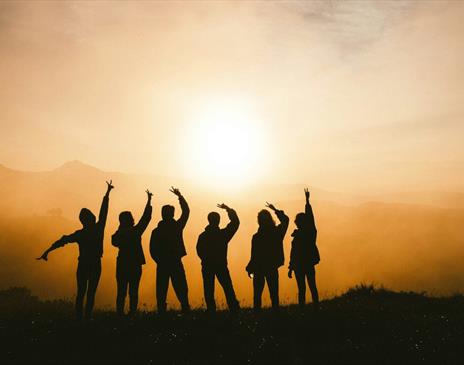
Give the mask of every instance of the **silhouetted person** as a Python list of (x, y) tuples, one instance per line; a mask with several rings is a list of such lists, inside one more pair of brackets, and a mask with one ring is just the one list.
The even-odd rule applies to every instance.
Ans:
[(163, 314), (166, 310), (166, 299), (170, 279), (178, 299), (184, 312), (189, 311), (188, 288), (184, 269), (182, 259), (186, 254), (183, 238), (183, 230), (187, 222), (190, 210), (186, 201), (178, 189), (172, 187), (170, 191), (178, 197), (182, 213), (178, 220), (174, 220), (175, 206), (167, 205), (163, 206), (161, 211), (162, 219), (152, 233), (150, 241), (150, 255), (157, 264), (156, 281), (156, 292), (158, 312)]
[(295, 223), (297, 227), (292, 234), (293, 239), (292, 242), (288, 275), (290, 279), (294, 271), (298, 289), (298, 297), (299, 305), (303, 307), (305, 305), (306, 283), (306, 279), (310, 289), (313, 302), (317, 309), (319, 302), (318, 291), (316, 286), (315, 265), (319, 263), (320, 257), (318, 249), (316, 245), (317, 231), (313, 211), (309, 200), (310, 194), (308, 189), (305, 189), (305, 197), (306, 201), (304, 213), (298, 213), (295, 219)]
[(264, 209), (258, 213), (258, 221), (259, 227), (252, 239), (251, 258), (246, 268), (249, 276), (253, 277), (254, 305), (255, 310), (261, 309), (262, 293), (264, 288), (265, 282), (267, 282), (272, 304), (272, 308), (276, 310), (279, 308), (278, 277), (278, 268), (284, 264), (283, 239), (287, 230), (289, 222), (289, 218), (282, 210), (278, 210), (271, 204), (267, 203), (266, 206), (274, 211), (280, 223), (276, 225), (270, 212)]
[(235, 211), (224, 204), (217, 204), (218, 207), (226, 210), (230, 221), (226, 227), (222, 229), (219, 228), (220, 216), (218, 212), (209, 212), (208, 219), (209, 224), (199, 236), (196, 249), (197, 253), (201, 260), (205, 301), (209, 312), (215, 312), (216, 306), (214, 295), (215, 279), (216, 277), (223, 288), (230, 312), (237, 312), (239, 309), (239, 304), (236, 297), (228, 268), (227, 257), (228, 244), (238, 229), (240, 223), (237, 215)]
[(119, 248), (116, 268), (117, 290), (116, 310), (119, 315), (124, 315), (125, 298), (129, 289), (130, 307), (129, 315), (134, 315), (137, 310), (139, 285), (142, 273), (142, 266), (146, 263), (141, 242), (142, 236), (150, 221), (152, 214), (151, 198), (153, 194), (147, 190), (147, 200), (143, 214), (138, 223), (134, 226), (134, 219), (130, 211), (125, 211), (120, 213), (119, 218), (120, 224), (118, 230), (112, 235), (112, 245)]
[(107, 190), (102, 202), (99, 215), (98, 223), (94, 214), (88, 208), (82, 208), (79, 215), (79, 219), (82, 224), (83, 228), (69, 235), (64, 235), (47, 249), (38, 260), (42, 259), (47, 261), (50, 252), (67, 244), (75, 242), (79, 245), (79, 254), (77, 272), (76, 276), (77, 280), (76, 311), (77, 319), (81, 319), (83, 315), (83, 306), (84, 298), (87, 292), (87, 297), (85, 309), (85, 318), (90, 319), (94, 304), (95, 296), (101, 272), (101, 258), (103, 254), (103, 247), (104, 231), (107, 218), (110, 192), (114, 187), (111, 180), (107, 184)]

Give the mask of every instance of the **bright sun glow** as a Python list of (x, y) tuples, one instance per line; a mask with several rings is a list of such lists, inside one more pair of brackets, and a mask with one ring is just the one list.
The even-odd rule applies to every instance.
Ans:
[(188, 138), (191, 138), (192, 153), (188, 158), (190, 169), (197, 179), (207, 182), (234, 185), (242, 185), (257, 179), (263, 171), (265, 162), (265, 136), (264, 129), (254, 112), (245, 105), (234, 102), (218, 101), (201, 106), (192, 121), (192, 131)]

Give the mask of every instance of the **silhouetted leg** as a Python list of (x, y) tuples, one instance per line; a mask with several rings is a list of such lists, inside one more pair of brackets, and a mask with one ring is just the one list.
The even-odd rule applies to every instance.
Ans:
[(174, 290), (184, 312), (189, 311), (190, 307), (188, 297), (188, 287), (186, 279), (185, 272), (182, 262), (179, 259), (179, 262), (174, 264), (171, 273), (171, 278)]
[(205, 301), (206, 302), (207, 310), (213, 312), (216, 310), (216, 305), (214, 296), (214, 292), (215, 286), (214, 288), (215, 275), (214, 271), (205, 267), (202, 267), (203, 284)]
[(314, 267), (310, 269), (307, 275), (308, 286), (309, 286), (312, 298), (312, 300), (316, 308), (318, 308), (319, 304), (319, 299), (318, 292), (316, 284), (316, 275)]
[(266, 275), (266, 280), (268, 285), (272, 306), (273, 309), (278, 309), (279, 307), (279, 296), (278, 289), (279, 291), (278, 275), (278, 271), (277, 269), (269, 271)]
[(237, 300), (228, 268), (226, 267), (217, 270), (216, 274), (219, 282), (223, 288), (226, 298), (228, 305), (230, 311), (237, 311), (239, 308), (239, 304)]
[(253, 277), (253, 285), (254, 309), (257, 310), (261, 309), (262, 301), (262, 293), (264, 289), (265, 279), (264, 275), (255, 273)]
[(166, 310), (166, 300), (169, 282), (170, 275), (169, 266), (165, 265), (161, 265), (157, 264), (156, 281), (156, 287), (157, 307), (159, 313), (164, 313)]
[(86, 295), (88, 280), (87, 271), (85, 265), (79, 261), (76, 275), (77, 283), (77, 291), (75, 307), (77, 319), (82, 319), (83, 315), (83, 304), (85, 293)]
[(131, 268), (129, 286), (130, 308), (130, 314), (135, 314), (137, 310), (138, 304), (138, 295), (139, 285), (142, 273), (142, 268), (141, 264)]
[(116, 310), (118, 315), (122, 316), (124, 314), (125, 298), (127, 294), (128, 281), (127, 274), (127, 269), (123, 264), (118, 261), (116, 269), (117, 289)]
[(306, 274), (304, 271), (300, 270), (299, 271), (295, 271), (295, 276), (298, 288), (298, 302), (301, 308), (305, 305), (306, 297), (305, 299), (306, 287)]
[(88, 285), (86, 305), (85, 312), (85, 316), (88, 320), (91, 318), (94, 305), (96, 292), (98, 285), (101, 273), (101, 261), (99, 260), (96, 262), (91, 264), (90, 267), (89, 280)]

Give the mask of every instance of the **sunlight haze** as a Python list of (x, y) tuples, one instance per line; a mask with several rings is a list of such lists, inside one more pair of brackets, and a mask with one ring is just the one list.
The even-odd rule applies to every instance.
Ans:
[[(229, 247), (230, 270), (239, 299), (249, 306), (253, 287), (244, 269), (250, 257), (251, 236), (257, 231), (257, 214), (269, 200), (290, 215), (290, 224), (284, 243), (287, 268), (295, 216), (304, 209), (304, 188), (309, 187), (316, 219), (321, 260), (317, 274), (322, 299), (329, 297), (361, 282), (374, 282), (396, 289), (449, 293), (461, 291), (464, 286), (462, 223), (464, 219), (464, 1), (318, 1), (0, 1), (0, 287), (25, 285), (44, 298), (72, 297), (75, 292), (74, 279), (77, 250), (72, 244), (51, 254), (48, 264), (33, 259), (58, 238), (79, 228), (79, 210), (85, 206), (97, 215), (107, 179), (114, 182), (105, 236), (102, 276), (97, 299), (98, 306), (114, 306), (116, 249), (111, 244), (111, 235), (117, 230), (120, 211), (131, 210), (136, 220), (142, 215), (146, 189), (153, 191), (153, 217), (141, 242), (147, 258), (140, 288), (140, 303), (154, 306), (154, 264), (148, 253), (149, 235), (161, 218), (161, 205), (173, 204), (179, 216), (178, 200), (169, 190), (172, 185), (182, 190), (192, 210), (185, 231), (185, 264), (193, 306), (202, 304), (201, 269), (194, 245), (207, 223), (207, 215), (223, 202), (237, 210), (241, 224)], [(282, 301), (296, 302), (296, 288), (281, 269)], [(221, 211), (221, 227), (227, 224), (227, 215)]]
[(255, 182), (261, 178), (266, 166), (274, 158), (269, 147), (268, 127), (259, 121), (259, 117), (244, 101), (237, 98), (227, 98), (219, 99), (213, 97), (205, 103), (198, 105), (196, 110), (191, 114), (187, 132), (183, 144), (184, 156), (188, 171), (191, 178), (209, 186), (218, 184), (227, 188), (231, 188), (235, 186)]
[[(110, 170), (195, 178), (205, 182), (210, 179), (227, 180), (227, 165), (246, 170), (243, 181), (310, 182), (315, 185), (341, 191), (454, 190), (463, 191), (464, 166), (463, 133), (463, 23), (464, 3), (457, 1), (426, 1), (194, 2), (15, 2), (3, 1), (0, 5), (0, 79), (1, 164), (25, 170), (48, 170), (74, 159)], [(191, 131), (194, 122), (211, 131), (247, 135), (245, 150), (236, 136), (228, 140), (237, 154), (237, 159), (230, 160), (231, 151), (219, 151), (220, 147), (198, 138), (199, 131)], [(254, 113), (237, 122), (247, 126), (241, 131), (219, 119), (197, 121), (205, 112), (221, 113), (232, 121), (236, 108), (220, 109), (221, 100), (250, 106)], [(217, 148), (213, 162), (204, 157), (208, 148)], [(199, 166), (198, 173), (192, 174), (191, 165), (202, 158)], [(240, 173), (230, 171), (232, 181), (237, 184)]]

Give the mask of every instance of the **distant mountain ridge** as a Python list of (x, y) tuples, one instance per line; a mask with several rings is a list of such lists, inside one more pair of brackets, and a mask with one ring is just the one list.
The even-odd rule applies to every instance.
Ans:
[[(56, 205), (60, 202), (80, 195), (85, 196), (103, 186), (106, 179), (113, 179), (120, 189), (129, 194), (133, 190), (151, 188), (156, 195), (166, 195), (166, 189), (172, 185), (178, 185), (189, 195), (209, 195), (224, 199), (224, 193), (215, 191), (208, 191), (208, 188), (187, 180), (150, 174), (136, 174), (120, 172), (110, 172), (74, 159), (50, 171), (39, 171), (35, 172), (16, 170), (0, 164), (0, 208), (7, 208), (13, 212), (18, 209), (11, 209), (13, 205), (18, 205), (22, 195), (26, 196), (30, 199), (29, 203), (23, 202), (21, 206), (26, 207), (31, 204), (39, 208), (34, 202), (39, 201), (45, 203), (44, 209), (39, 209), (36, 213), (58, 207), (49, 205), (50, 201)], [(313, 194), (313, 199), (329, 201), (339, 204), (354, 206), (370, 202), (396, 203), (431, 206), (447, 209), (464, 209), (464, 193), (457, 192), (437, 191), (396, 192), (388, 194), (366, 195), (329, 191), (311, 186)], [(252, 201), (261, 198), (276, 201), (287, 201), (300, 200), (303, 184), (263, 184), (244, 187), (242, 191), (234, 194), (239, 197)], [(29, 192), (33, 192), (33, 196), (29, 197)], [(40, 199), (46, 197), (50, 199)]]

